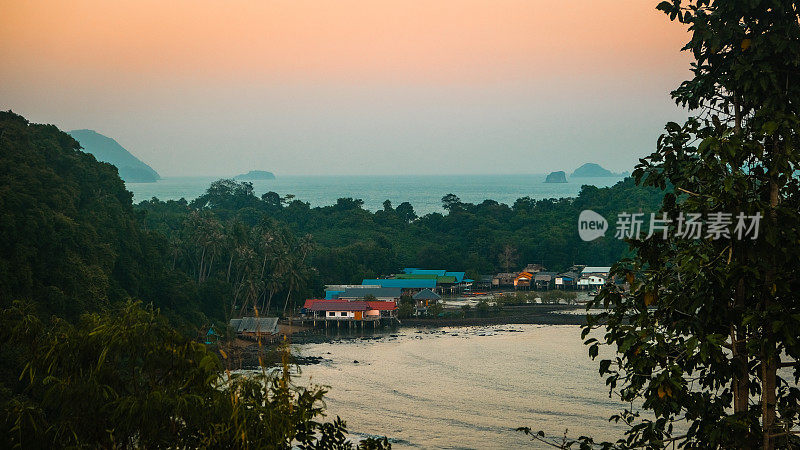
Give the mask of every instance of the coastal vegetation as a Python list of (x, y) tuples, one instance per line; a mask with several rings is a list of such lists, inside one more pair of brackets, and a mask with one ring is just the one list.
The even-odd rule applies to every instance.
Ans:
[[(577, 234), (576, 218), (582, 209), (592, 209), (613, 220), (620, 211), (648, 211), (657, 209), (663, 195), (659, 189), (637, 187), (630, 178), (610, 188), (584, 186), (578, 198), (535, 200), (523, 197), (510, 206), (489, 200), (476, 204), (462, 202), (451, 193), (442, 199), (446, 214), (433, 213), (418, 217), (409, 203), (394, 206), (387, 200), (382, 210), (372, 212), (364, 209), (361, 199), (340, 198), (334, 206), (314, 207), (291, 196), (268, 192), (257, 198), (250, 183), (222, 179), (213, 183), (205, 194), (191, 201), (153, 199), (141, 202), (135, 208), (143, 213), (143, 224), (147, 230), (161, 235), (171, 245), (169, 265), (199, 281), (229, 283), (228, 269), (235, 271), (243, 261), (239, 255), (250, 255), (262, 265), (248, 273), (268, 275), (253, 283), (255, 295), (264, 306), (272, 291), (271, 308), (277, 295), (289, 300), (289, 308), (304, 297), (321, 295), (324, 284), (360, 284), (362, 280), (398, 272), (402, 267), (460, 267), (473, 279), (505, 269), (518, 262), (539, 262), (554, 270), (565, 270), (576, 263), (611, 264), (622, 256), (626, 249), (625, 243), (611, 236), (591, 242), (583, 242)], [(287, 267), (295, 267), (296, 289), (289, 295), (283, 272)]]
[[(215, 271), (217, 240), (198, 241), (190, 271), (179, 270), (165, 235), (145, 229), (114, 166), (97, 161), (92, 155), (80, 151), (78, 142), (53, 126), (32, 124), (12, 112), (0, 112), (0, 247), (0, 448), (47, 448), (55, 446), (86, 448), (132, 448), (153, 447), (353, 449), (355, 445), (347, 439), (344, 420), (322, 421), (324, 389), (293, 385), (285, 358), (281, 371), (242, 375), (230, 372), (225, 352), (217, 352), (188, 337), (211, 317), (224, 318), (225, 306), (217, 302), (252, 298), (254, 276), (248, 271), (258, 266), (244, 248), (242, 259), (226, 261), (229, 284), (222, 284)], [(216, 237), (220, 231), (200, 212), (186, 224)], [(298, 265), (286, 268), (288, 296), (301, 285)], [(281, 235), (293, 257), (303, 253), (305, 241)], [(387, 440), (367, 439), (358, 444), (360, 448), (389, 448)]]

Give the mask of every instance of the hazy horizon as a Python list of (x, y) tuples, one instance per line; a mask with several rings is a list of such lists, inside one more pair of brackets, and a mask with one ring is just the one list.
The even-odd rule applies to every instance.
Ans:
[(35, 1), (0, 3), (0, 58), (7, 62), (0, 74), (0, 109), (12, 110), (37, 123), (52, 123), (64, 130), (91, 129), (112, 138), (164, 176), (230, 176), (256, 169), (284, 175), (420, 174), (545, 174), (559, 169), (569, 173), (585, 162), (595, 162), (614, 172), (630, 171), (640, 158), (652, 152), (666, 121), (681, 121), (686, 115), (668, 96), (689, 74), (688, 56), (679, 52), (689, 34), (655, 9), (656, 1), (577, 0), (568, 3), (539, 0), (451, 0), (432, 3), (415, 0), (316, 2), (308, 0), (252, 2), (122, 0), (114, 3), (95, 0), (55, 3)]

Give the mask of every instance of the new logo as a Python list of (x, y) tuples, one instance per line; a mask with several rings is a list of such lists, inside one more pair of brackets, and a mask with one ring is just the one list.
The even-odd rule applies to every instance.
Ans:
[(580, 214), (578, 220), (578, 230), (580, 238), (585, 241), (591, 241), (603, 236), (608, 228), (608, 222), (603, 216), (591, 210), (583, 210)]

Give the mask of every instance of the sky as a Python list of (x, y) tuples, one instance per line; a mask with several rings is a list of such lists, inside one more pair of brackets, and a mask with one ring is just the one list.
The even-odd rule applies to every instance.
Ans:
[(584, 162), (595, 162), (615, 171), (631, 170), (639, 158), (651, 153), (666, 122), (683, 120), (687, 114), (674, 105), (668, 93), (689, 77), (689, 55), (679, 50), (688, 39), (686, 29), (655, 10), (657, 0), (114, 0), (0, 0), (0, 109), (16, 111), (35, 123), (52, 123), (64, 130), (89, 128), (113, 138), (164, 176), (228, 176), (252, 170), (268, 170), (280, 175), (543, 173), (562, 169), (569, 173)]

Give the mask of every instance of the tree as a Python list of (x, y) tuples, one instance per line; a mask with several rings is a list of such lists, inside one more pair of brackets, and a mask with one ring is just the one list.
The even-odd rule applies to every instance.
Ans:
[(415, 313), (415, 307), (416, 303), (412, 296), (408, 294), (404, 294), (399, 298), (398, 313), (398, 317), (402, 319), (412, 317)]
[[(691, 39), (685, 48), (693, 54), (692, 77), (672, 93), (674, 99), (695, 113), (684, 125), (669, 122), (655, 152), (639, 164), (633, 174), (638, 184), (674, 190), (665, 195), (661, 210), (670, 221), (669, 239), (629, 240), (634, 256), (615, 265), (614, 275), (628, 279), (630, 293), (609, 285), (589, 305), (609, 307), (610, 311), (592, 318), (583, 335), (602, 325), (607, 328), (602, 343), (616, 346), (617, 359), (601, 361), (600, 368), (612, 390), (619, 390), (623, 401), (637, 403), (654, 415), (654, 420), (627, 410), (620, 418), (632, 425), (620, 447), (655, 446), (677, 443), (685, 447), (770, 449), (796, 445), (800, 393), (797, 384), (800, 373), (800, 305), (797, 294), (800, 284), (800, 238), (800, 182), (796, 172), (800, 159), (800, 14), (797, 2), (786, 0), (727, 1), (715, 0), (675, 0), (657, 5), (673, 19), (689, 26)], [(699, 239), (680, 238), (678, 229), (688, 214), (732, 214), (731, 236), (717, 239), (706, 233)], [(750, 223), (762, 216), (760, 231), (742, 237), (738, 222), (749, 217)], [(587, 340), (592, 357), (597, 356), (599, 342), (593, 337)], [(672, 425), (684, 420), (686, 431), (676, 432)], [(792, 370), (789, 378), (779, 368)]]
[(442, 197), (442, 205), (445, 210), (450, 212), (462, 205), (459, 197), (454, 194), (450, 193)]
[(408, 202), (401, 202), (395, 210), (398, 215), (402, 219), (407, 223), (412, 221), (417, 218), (417, 216), (412, 205)]
[(517, 249), (509, 244), (506, 244), (503, 248), (501, 252), (498, 257), (501, 264), (504, 268), (507, 273), (509, 272), (511, 266), (517, 263), (518, 259), (518, 253)]
[(427, 309), (427, 314), (431, 317), (435, 318), (439, 316), (443, 312), (443, 308), (442, 304), (437, 302), (430, 305)]
[[(0, 342), (4, 351), (10, 348), (25, 353), (25, 366), (13, 391), (4, 391), (0, 399), (0, 444), (5, 448), (46, 448), (53, 447), (100, 448), (261, 448), (354, 449), (354, 445), (346, 439), (346, 424), (338, 417), (332, 422), (322, 423), (324, 389), (299, 387), (292, 383), (285, 349), (282, 370), (274, 375), (265, 371), (255, 375), (240, 375), (224, 370), (216, 354), (202, 344), (187, 340), (177, 333), (156, 310), (129, 302), (114, 310), (85, 315), (74, 325), (62, 320), (47, 324), (30, 314), (30, 304), (17, 302), (12, 307), (0, 310)], [(385, 439), (367, 439), (358, 448), (391, 448)]]
[(477, 303), (476, 307), (476, 311), (479, 317), (484, 317), (488, 315), (489, 310), (489, 306), (487, 301), (485, 300), (481, 300)]

